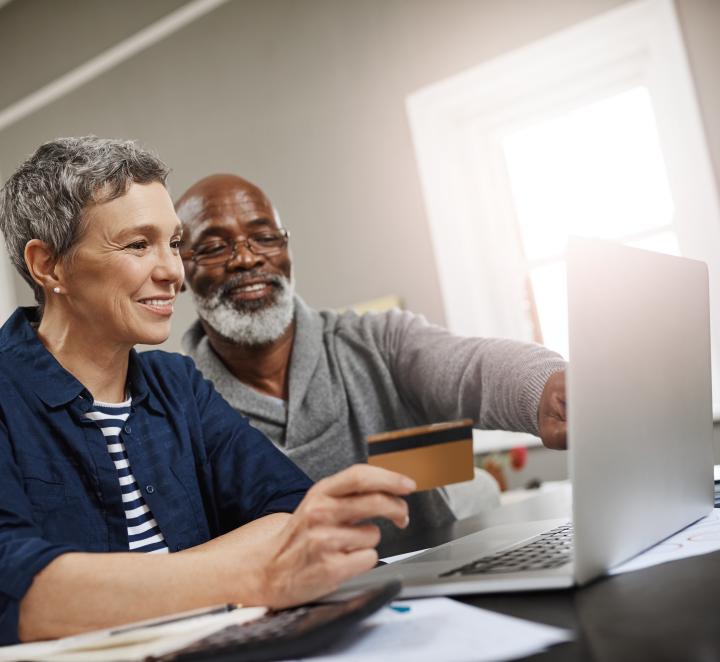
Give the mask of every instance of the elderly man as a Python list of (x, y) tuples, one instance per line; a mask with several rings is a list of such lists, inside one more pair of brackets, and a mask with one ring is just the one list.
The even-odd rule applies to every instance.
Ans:
[[(182, 258), (200, 318), (183, 337), (183, 348), (231, 405), (244, 414), (315, 480), (367, 459), (366, 436), (384, 431), (461, 418), (473, 418), (482, 428), (522, 431), (540, 435), (547, 447), (565, 447), (564, 359), (540, 346), (508, 340), (458, 337), (412, 313), (397, 311), (364, 315), (312, 310), (294, 292), (288, 237), (269, 198), (256, 186), (238, 176), (212, 175), (194, 184), (175, 204), (184, 229)], [(452, 519), (459, 512), (451, 490), (433, 490), (409, 497), (411, 532)], [(496, 504), (496, 485), (484, 471), (474, 481), (475, 511)]]

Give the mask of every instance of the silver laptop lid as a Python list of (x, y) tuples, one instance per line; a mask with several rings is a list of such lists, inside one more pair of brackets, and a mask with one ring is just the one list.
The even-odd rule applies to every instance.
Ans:
[(712, 417), (708, 274), (705, 263), (594, 240), (572, 238), (568, 245), (568, 296), (570, 361), (567, 375), (569, 464), (573, 488), (573, 515), (575, 531), (575, 579), (580, 585), (707, 514), (713, 507)]

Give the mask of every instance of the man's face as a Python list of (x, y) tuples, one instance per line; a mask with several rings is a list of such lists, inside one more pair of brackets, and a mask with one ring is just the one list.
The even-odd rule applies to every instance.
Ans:
[[(182, 201), (177, 210), (184, 227), (183, 250), (193, 250), (221, 239), (229, 243), (268, 231), (275, 232), (281, 229), (270, 201), (259, 190), (218, 185), (205, 192)], [(207, 266), (189, 259), (184, 261), (188, 284), (198, 297), (206, 299), (213, 296), (227, 283), (234, 283), (222, 298), (240, 312), (250, 312), (272, 305), (278, 294), (278, 275), (289, 280), (291, 275), (291, 260), (286, 246), (274, 255), (257, 255), (251, 252), (245, 244), (239, 243), (234, 257), (228, 263)]]
[(189, 257), (184, 260), (188, 282), (193, 292), (199, 315), (219, 334), (240, 344), (255, 345), (271, 342), (281, 336), (291, 322), (293, 313), (291, 269), (291, 261), (286, 244), (269, 254), (252, 253), (245, 239), (256, 238), (280, 231), (280, 225), (271, 203), (259, 189), (237, 178), (218, 176), (202, 182), (179, 202), (177, 212), (184, 225), (183, 251), (194, 251), (196, 256), (224, 242), (231, 246), (235, 243), (235, 253), (226, 261), (209, 263)]

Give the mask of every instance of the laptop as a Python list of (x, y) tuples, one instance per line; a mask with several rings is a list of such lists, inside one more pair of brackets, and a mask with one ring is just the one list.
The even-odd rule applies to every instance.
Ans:
[(568, 244), (567, 261), (570, 364), (567, 373), (569, 472), (572, 488), (572, 518), (495, 526), (441, 545), (404, 561), (377, 568), (345, 584), (342, 589), (354, 589), (371, 582), (399, 579), (403, 584), (402, 597), (553, 589), (585, 584), (705, 516), (713, 509), (713, 462), (708, 273), (705, 263), (596, 240), (572, 238)]

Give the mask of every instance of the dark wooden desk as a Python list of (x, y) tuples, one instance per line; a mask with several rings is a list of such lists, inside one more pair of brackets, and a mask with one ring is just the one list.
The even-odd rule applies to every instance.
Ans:
[[(525, 619), (571, 629), (575, 635), (575, 640), (526, 659), (551, 662), (580, 661), (599, 662), (646, 661), (699, 662), (720, 661), (720, 551), (711, 554), (680, 560), (625, 574), (601, 579), (582, 589), (457, 597), (462, 602)], [(492, 524), (515, 521), (528, 514), (527, 505), (523, 508), (507, 507), (432, 530), (420, 538), (408, 539), (382, 550), (384, 555), (440, 544)], [(536, 504), (544, 517), (562, 516), (560, 502), (551, 497)]]

